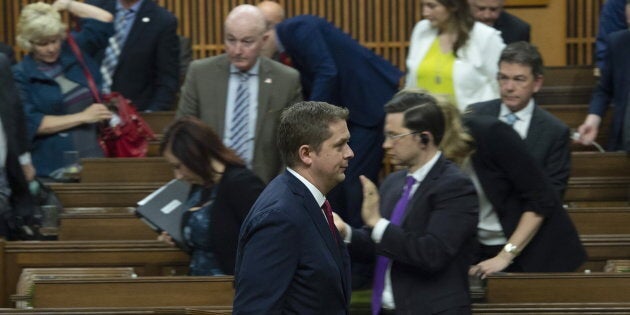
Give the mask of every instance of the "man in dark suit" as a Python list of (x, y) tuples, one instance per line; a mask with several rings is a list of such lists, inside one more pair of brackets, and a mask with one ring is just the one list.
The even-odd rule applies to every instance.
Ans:
[(480, 244), (477, 264), (471, 267), (470, 274), (483, 277), (499, 271), (520, 272), (566, 272), (575, 271), (586, 259), (586, 253), (581, 243), (576, 230), (561, 202), (547, 178), (530, 155), (526, 146), (515, 131), (506, 124), (493, 117), (478, 115), (468, 115), (463, 121), (474, 141), (475, 151), (471, 158), (472, 164), (471, 175), (476, 182), (479, 195), (486, 196), (480, 199), (480, 221), (478, 227), (478, 237)]
[(352, 137), (352, 148), (360, 159), (351, 160), (345, 183), (337, 187), (329, 196), (333, 205), (352, 226), (362, 226), (359, 211), (361, 204), (361, 187), (358, 176), (365, 175), (372, 180), (376, 180), (382, 165), (382, 127), (384, 115), (383, 106), (397, 91), (402, 72), (386, 60), (361, 45), (347, 34), (323, 18), (309, 15), (298, 16), (284, 20), (274, 26), (274, 17), (283, 16), (282, 7), (270, 1), (264, 1), (258, 5), (266, 15), (270, 27), (269, 42), (265, 51), (269, 58), (277, 51), (283, 61), (285, 55), (290, 59), (290, 63), (300, 72), (304, 98), (308, 100), (321, 101), (345, 107), (350, 109), (349, 126)]
[(34, 179), (35, 171), (31, 163), (28, 151), (29, 145), (25, 126), (26, 122), (18, 92), (14, 83), (9, 60), (4, 54), (0, 52), (0, 120), (1, 124), (0, 135), (0, 238), (14, 239), (34, 236), (35, 231), (27, 228), (27, 224), (32, 223), (35, 207), (29, 191), (27, 182)]
[[(630, 153), (630, 112), (628, 102), (630, 102), (630, 57), (630, 30), (623, 30), (610, 34), (606, 40), (608, 48), (605, 53), (601, 76), (592, 96), (589, 108), (589, 113), (584, 122), (578, 129), (581, 142), (586, 145), (590, 144), (596, 139), (601, 121), (612, 101), (614, 111), (612, 117), (612, 124), (608, 141), (608, 151), (624, 150)], [(630, 20), (630, 0), (626, 4), (627, 19)]]
[[(137, 108), (142, 111), (153, 111), (172, 110), (175, 101), (175, 97), (179, 84), (179, 40), (177, 36), (177, 21), (174, 15), (165, 9), (157, 5), (154, 0), (89, 0), (88, 3), (98, 6), (112, 13), (115, 17), (115, 27), (117, 31), (110, 41), (110, 45), (103, 51), (101, 68), (104, 78), (103, 90), (107, 92), (111, 90), (118, 92), (130, 99)], [(122, 27), (122, 43), (118, 57), (112, 69), (113, 73), (108, 73), (108, 55), (112, 47), (112, 40), (119, 34), (118, 27)], [(106, 77), (110, 77), (111, 84)]]
[(334, 225), (331, 207), (325, 196), (333, 187), (344, 180), (348, 162), (354, 155), (348, 144), (350, 137), (346, 122), (349, 110), (321, 102), (300, 102), (288, 108), (283, 112), (278, 130), (278, 148), (287, 167), (286, 171), (274, 179), (261, 194), (242, 225), (237, 254), (235, 273), (236, 294), (233, 309), (233, 314), (348, 314), (351, 291), (349, 258), (346, 247)]
[(504, 4), (505, 0), (469, 0), (473, 14), (477, 21), (481, 22), (501, 31), (501, 35), (505, 44), (508, 44), (519, 41), (530, 42), (530, 25), (524, 21), (513, 15), (508, 13), (504, 9)]
[(499, 60), (499, 71), (498, 78), (501, 95), (500, 99), (470, 105), (468, 109), (472, 114), (487, 115), (495, 117), (511, 125), (524, 140), (530, 153), (534, 158), (538, 165), (549, 178), (560, 197), (564, 196), (570, 172), (570, 131), (567, 125), (543, 109), (536, 105), (533, 95), (541, 89), (543, 82), (543, 60), (535, 46), (525, 42), (517, 42), (509, 45), (503, 50)]
[(434, 99), (422, 94), (403, 91), (385, 105), (386, 116), (384, 129), (386, 138), (383, 147), (393, 164), (405, 168), (388, 176), (380, 187), (380, 205), (378, 201), (379, 192), (369, 180), (362, 178), (364, 186), (364, 205), (362, 213), (366, 226), (362, 229), (352, 229), (335, 218), (338, 227), (350, 245), (351, 257), (359, 259), (366, 255), (372, 258), (377, 254), (372, 301), (372, 314), (470, 314), (470, 304), (468, 278), (468, 270), (471, 264), (478, 219), (478, 201), (473, 183), (455, 164), (445, 158), (439, 148), (446, 132), (451, 128)]
[(280, 153), (274, 149), (276, 140), (276, 131), (282, 110), (294, 103), (302, 100), (299, 75), (296, 70), (261, 56), (260, 52), (266, 37), (265, 18), (257, 7), (249, 5), (242, 5), (234, 8), (227, 17), (225, 22), (226, 54), (193, 61), (190, 66), (181, 90), (177, 113), (177, 117), (191, 115), (199, 118), (212, 127), (228, 146), (233, 148), (232, 129), (238, 91), (240, 73), (248, 74), (247, 81), (251, 94), (249, 98), (249, 129), (247, 135), (250, 148), (241, 157), (246, 161), (248, 166), (266, 183), (280, 173), (282, 168)]

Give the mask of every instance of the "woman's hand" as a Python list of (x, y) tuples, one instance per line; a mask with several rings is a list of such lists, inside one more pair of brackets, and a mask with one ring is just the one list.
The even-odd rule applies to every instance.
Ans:
[(171, 246), (176, 246), (172, 238), (167, 232), (163, 231), (157, 238), (157, 240), (165, 243)]
[(103, 120), (108, 120), (112, 118), (112, 112), (104, 105), (99, 103), (95, 103), (87, 107), (82, 113), (81, 111), (82, 117), (82, 123), (94, 123), (99, 122)]

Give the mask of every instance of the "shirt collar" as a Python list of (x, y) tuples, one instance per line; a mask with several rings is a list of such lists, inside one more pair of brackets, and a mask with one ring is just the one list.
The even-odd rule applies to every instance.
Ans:
[[(253, 67), (248, 70), (247, 73), (251, 76), (253, 76), (258, 75), (259, 71), (260, 63), (260, 59), (259, 57)], [(230, 64), (230, 73), (233, 74), (240, 74), (242, 71), (237, 68), (232, 64)]]
[[(145, 0), (140, 0), (131, 6), (129, 9), (132, 12), (137, 12), (144, 1)], [(117, 1), (116, 4), (116, 10), (117, 12), (121, 10), (125, 9), (120, 2), (121, 1)]]
[(305, 178), (298, 173), (294, 170), (288, 167), (287, 166), (287, 171), (288, 171), (293, 175), (301, 182), (306, 186), (311, 193), (315, 199), (319, 207), (321, 208), (324, 203), (326, 199), (326, 198), (323, 193), (319, 191), (316, 187)]
[(408, 176), (413, 176), (417, 183), (418, 183), (422, 182), (425, 178), (428, 173), (433, 167), (437, 162), (439, 158), (441, 155), (441, 151), (438, 151), (428, 162), (418, 169), (412, 173), (408, 174)]
[[(519, 118), (519, 120), (525, 121), (530, 119), (533, 113), (534, 107), (535, 106), (533, 98), (530, 98), (529, 102), (528, 103), (524, 108), (519, 111), (513, 113)], [(500, 119), (511, 113), (510, 109), (503, 103), (501, 103), (501, 107), (499, 115)]]

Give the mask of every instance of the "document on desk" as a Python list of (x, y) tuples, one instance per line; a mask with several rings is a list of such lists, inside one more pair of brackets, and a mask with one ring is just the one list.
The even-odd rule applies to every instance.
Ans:
[(187, 211), (185, 204), (191, 188), (190, 184), (181, 180), (174, 179), (169, 182), (138, 202), (138, 206), (135, 213), (146, 223), (153, 229), (160, 233), (165, 230), (180, 248), (187, 249), (184, 241), (182, 232), (183, 220)]

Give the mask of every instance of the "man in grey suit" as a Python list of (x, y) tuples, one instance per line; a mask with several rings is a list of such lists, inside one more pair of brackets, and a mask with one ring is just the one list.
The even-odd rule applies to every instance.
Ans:
[(541, 87), (543, 83), (543, 60), (535, 46), (525, 42), (516, 42), (507, 46), (502, 53), (499, 62), (499, 72), (497, 78), (499, 82), (502, 98), (470, 105), (468, 109), (474, 114), (486, 115), (497, 117), (512, 126), (524, 140), (530, 153), (547, 176), (561, 198), (565, 191), (570, 171), (570, 133), (569, 128), (566, 124), (535, 104), (533, 96)]
[(286, 107), (302, 100), (299, 74), (296, 70), (261, 56), (260, 51), (267, 37), (265, 20), (263, 14), (257, 7), (250, 5), (240, 5), (233, 9), (227, 17), (225, 23), (225, 38), (226, 54), (191, 62), (180, 96), (177, 117), (188, 115), (196, 116), (213, 128), (229, 147), (237, 151), (251, 169), (267, 183), (281, 171), (282, 163), (275, 142), (276, 132), (281, 111)]

